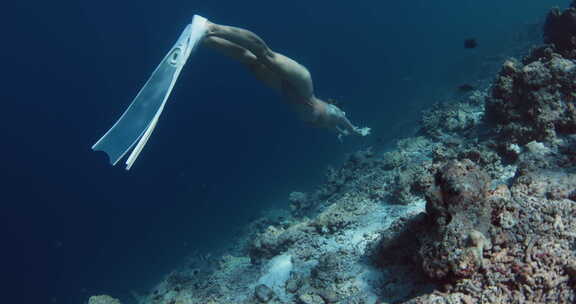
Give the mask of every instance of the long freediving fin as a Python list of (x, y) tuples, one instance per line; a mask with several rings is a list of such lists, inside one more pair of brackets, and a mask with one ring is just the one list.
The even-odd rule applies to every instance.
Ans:
[(197, 46), (207, 31), (207, 19), (195, 14), (191, 24), (187, 25), (174, 45), (155, 70), (129, 106), (115, 124), (92, 146), (92, 150), (105, 152), (109, 157), (111, 164), (115, 165), (133, 146), (134, 149), (126, 161), (126, 169), (129, 170), (146, 144), (156, 125), (178, 77), (189, 56)]

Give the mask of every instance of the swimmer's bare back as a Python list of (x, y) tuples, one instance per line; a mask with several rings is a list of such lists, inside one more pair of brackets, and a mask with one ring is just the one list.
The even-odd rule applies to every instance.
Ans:
[(307, 68), (293, 60), (281, 54), (272, 51), (260, 37), (250, 31), (236, 27), (220, 25), (208, 22), (208, 29), (203, 41), (205, 45), (209, 46), (242, 63), (261, 81), (268, 86), (280, 92), (301, 114), (305, 120), (317, 126), (336, 130), (340, 135), (356, 134), (365, 136), (370, 133), (370, 128), (358, 128), (352, 125), (346, 117), (344, 112), (334, 105), (325, 102), (315, 97), (311, 75)]

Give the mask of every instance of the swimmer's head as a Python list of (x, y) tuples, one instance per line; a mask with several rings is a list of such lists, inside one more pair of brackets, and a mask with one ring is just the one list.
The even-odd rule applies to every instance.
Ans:
[(346, 113), (336, 106), (337, 105), (331, 104), (326, 104), (326, 114), (330, 117), (331, 117), (335, 120), (340, 120), (346, 118)]
[(320, 110), (316, 114), (316, 125), (326, 128), (331, 129), (337, 132), (339, 136), (343, 136), (353, 134), (364, 136), (368, 135), (370, 132), (370, 128), (360, 128), (356, 127), (350, 122), (346, 116), (346, 112), (342, 111), (340, 108), (333, 104), (322, 102), (322, 106), (316, 109)]
[(355, 133), (356, 129), (350, 122), (346, 116), (346, 113), (339, 108), (335, 105), (331, 104), (326, 104), (326, 120), (327, 126), (334, 129), (341, 135), (348, 135), (351, 133)]

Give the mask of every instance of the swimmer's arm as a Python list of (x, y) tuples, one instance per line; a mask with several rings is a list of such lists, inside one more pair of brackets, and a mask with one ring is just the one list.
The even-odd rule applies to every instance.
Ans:
[(355, 126), (345, 117), (344, 116), (340, 124), (336, 126), (336, 128), (339, 133), (340, 134), (345, 135), (354, 134), (362, 136), (366, 136), (370, 134), (371, 129), (367, 127), (361, 128)]

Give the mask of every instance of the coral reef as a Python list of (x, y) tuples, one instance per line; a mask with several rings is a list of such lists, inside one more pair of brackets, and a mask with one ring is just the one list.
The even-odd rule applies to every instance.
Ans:
[[(418, 297), (407, 303), (450, 303), (456, 298), (466, 297), (466, 301), (473, 303), (510, 303), (521, 302), (544, 303), (571, 303), (575, 300), (573, 268), (576, 256), (571, 248), (576, 236), (576, 226), (564, 219), (576, 213), (576, 204), (571, 195), (576, 188), (576, 174), (563, 172), (558, 166), (555, 170), (536, 168), (532, 170), (522, 171), (515, 177), (511, 187), (501, 185), (487, 192), (482, 200), (489, 205), (484, 205), (490, 212), (487, 234), (477, 232), (469, 237), (469, 243), (450, 243), (452, 251), (443, 251), (448, 254), (427, 255), (423, 257), (425, 271), (430, 268), (425, 266), (432, 263), (434, 272), (427, 271), (430, 277), (445, 279), (444, 291)], [(451, 233), (446, 233), (443, 237), (450, 237)], [(443, 242), (436, 246), (446, 246)], [(469, 210), (460, 210), (467, 214)], [(453, 252), (458, 252), (455, 258)], [(467, 228), (460, 231), (465, 233)], [(424, 242), (424, 249), (428, 248)]]
[(547, 16), (544, 28), (544, 36), (545, 42), (554, 45), (558, 52), (569, 58), (576, 59), (576, 2), (572, 2), (569, 8), (563, 11), (558, 8), (552, 9)]
[(471, 161), (466, 159), (462, 161), (450, 161), (440, 167), (434, 175), (435, 183), (431, 185), (426, 194), (427, 203), (426, 208), (429, 218), (434, 224), (431, 232), (422, 234), (420, 240), (422, 245), (419, 251), (423, 269), (427, 275), (435, 279), (466, 278), (478, 271), (482, 265), (482, 259), (483, 249), (490, 247), (490, 243), (486, 238), (490, 224), (491, 207), (486, 198), (488, 192), (490, 179), (487, 174)]
[[(451, 133), (468, 134), (468, 131), (475, 130), (472, 128), (482, 120), (483, 111), (482, 104), (468, 103), (444, 104), (440, 103), (434, 105), (431, 109), (424, 111), (421, 121), (421, 132), (433, 138), (438, 139)], [(481, 92), (475, 91), (471, 97), (471, 101), (475, 98), (482, 99)]]
[[(152, 304), (167, 304), (179, 301), (186, 304), (211, 303), (372, 303), (379, 298), (380, 285), (386, 287), (388, 299), (408, 299), (410, 295), (423, 290), (431, 290), (423, 275), (413, 276), (414, 267), (407, 265), (395, 267), (394, 272), (376, 265), (371, 257), (382, 235), (395, 218), (408, 219), (424, 211), (424, 200), (416, 199), (404, 205), (386, 204), (387, 197), (374, 195), (374, 190), (391, 188), (395, 179), (394, 169), (387, 169), (383, 158), (369, 149), (352, 154), (341, 168), (328, 170), (327, 182), (310, 194), (295, 192), (289, 195), (288, 201), (307, 207), (274, 218), (256, 219), (246, 232), (246, 238), (237, 240), (238, 251), (233, 255), (216, 256), (207, 261), (201, 255), (192, 257), (189, 265), (205, 265), (212, 264), (211, 269), (204, 271), (192, 266), (171, 274), (157, 286), (144, 302)], [(270, 267), (285, 256), (290, 256), (289, 267)], [(416, 140), (402, 143), (402, 146), (421, 147), (429, 142)], [(402, 286), (398, 285), (397, 275), (403, 275)], [(414, 159), (414, 155), (407, 153), (406, 160)]]
[(533, 140), (540, 141), (554, 142), (558, 135), (571, 134), (576, 133), (576, 109), (574, 105), (576, 86), (576, 65), (572, 60), (566, 59), (549, 47), (543, 47), (535, 48), (523, 63), (513, 60), (509, 60), (505, 62), (492, 89), (486, 104), (486, 119), (495, 125), (495, 131), (500, 135), (499, 142), (510, 142), (518, 144), (525, 144)]

